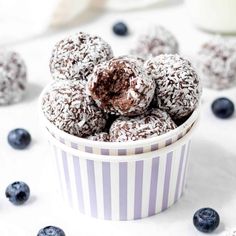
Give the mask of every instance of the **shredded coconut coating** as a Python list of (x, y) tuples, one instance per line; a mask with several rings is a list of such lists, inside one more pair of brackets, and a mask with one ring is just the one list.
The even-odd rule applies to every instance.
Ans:
[(98, 106), (108, 113), (119, 115), (131, 116), (138, 115), (144, 113), (147, 109), (153, 97), (155, 90), (155, 82), (151, 77), (147, 75), (144, 69), (143, 62), (134, 58), (130, 57), (124, 57), (114, 58), (109, 61), (99, 65), (95, 67), (94, 72), (90, 78), (88, 82), (87, 88), (88, 92), (96, 102)]
[(110, 142), (110, 138), (109, 134), (105, 132), (100, 132), (102, 133), (98, 133), (91, 136), (88, 136), (87, 139), (95, 141)]
[(161, 55), (147, 61), (145, 64), (148, 74), (152, 76), (156, 83), (156, 87), (155, 98), (157, 103), (157, 107), (168, 112), (172, 117), (172, 118), (177, 120), (190, 114), (197, 106), (199, 102), (201, 94), (202, 89), (200, 81), (198, 76), (194, 69), (189, 61), (183, 58), (178, 55)]
[(125, 60), (129, 59), (132, 60), (136, 60), (138, 64), (139, 62), (140, 65), (138, 66), (142, 66), (145, 62), (145, 59), (142, 58), (134, 55), (123, 55), (125, 56), (120, 56), (117, 58), (123, 59), (127, 59)]
[(0, 54), (0, 105), (6, 105), (18, 102), (20, 101), (25, 93), (26, 90), (27, 78), (26, 66), (23, 60), (18, 53), (10, 51), (1, 51)]
[(92, 36), (82, 32), (76, 34), (62, 40), (57, 43), (54, 47), (50, 61), (50, 70), (52, 75), (54, 79), (77, 80), (87, 80), (87, 77), (93, 72), (94, 66), (110, 59), (114, 56), (110, 45), (101, 38), (97, 36)]
[(42, 109), (47, 119), (51, 122), (58, 128), (70, 134), (80, 137), (92, 135), (94, 133), (100, 132), (104, 129), (106, 122), (106, 117), (102, 111), (97, 107), (92, 98), (88, 96), (85, 92), (85, 86), (86, 82), (82, 80), (74, 81), (65, 81), (55, 81), (49, 88), (44, 95), (42, 105)]
[(200, 77), (203, 81), (204, 86), (210, 88), (219, 90), (229, 88), (236, 85), (236, 40), (227, 40), (220, 37), (217, 37), (203, 44), (197, 56), (196, 61), (196, 68), (198, 72)]
[(173, 54), (178, 53), (179, 49), (179, 46), (177, 40), (173, 34), (163, 27), (161, 26), (154, 26), (150, 28), (149, 27), (148, 31), (141, 35), (138, 38), (134, 48), (132, 49), (131, 50), (131, 54), (138, 56), (145, 59), (163, 54)]
[(167, 112), (161, 110), (156, 108), (153, 108), (144, 114), (140, 116), (134, 117), (132, 118), (123, 116), (118, 118), (112, 125), (110, 129), (110, 139), (112, 142), (116, 142), (135, 141), (158, 136), (176, 128), (176, 125)]

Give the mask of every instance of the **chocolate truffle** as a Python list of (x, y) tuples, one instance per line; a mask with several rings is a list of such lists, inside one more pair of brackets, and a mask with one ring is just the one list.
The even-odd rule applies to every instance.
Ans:
[(60, 81), (56, 81), (51, 84), (43, 96), (42, 103), (42, 109), (47, 119), (55, 125), (59, 129), (76, 136), (81, 137), (92, 135), (94, 133), (102, 131), (104, 129), (106, 122), (106, 117), (102, 111), (98, 108), (92, 98), (88, 96), (85, 92), (85, 86), (86, 82), (82, 80), (74, 81), (68, 81), (62, 80)]
[(161, 110), (156, 108), (157, 109), (152, 109), (148, 111), (144, 114), (140, 116), (129, 118), (131, 117), (125, 117), (123, 116), (118, 118), (112, 125), (110, 129), (110, 140), (114, 142), (119, 142), (132, 141), (144, 139), (158, 136), (176, 128), (176, 125), (167, 112)]
[(236, 85), (236, 40), (225, 40), (219, 37), (216, 37), (202, 45), (200, 50), (198, 53), (196, 60), (196, 68), (198, 72), (200, 77), (203, 81), (203, 85), (210, 88), (219, 90), (229, 88)]
[(26, 66), (23, 60), (18, 53), (10, 51), (1, 51), (0, 54), (0, 105), (6, 105), (18, 102), (22, 99), (23, 95), (25, 94), (27, 81)]
[(101, 38), (97, 36), (92, 36), (82, 32), (77, 33), (58, 42), (53, 49), (52, 56), (50, 60), (50, 70), (52, 75), (54, 79), (79, 80), (87, 80), (87, 77), (93, 72), (94, 66), (110, 59), (114, 56), (110, 45)]
[(138, 38), (134, 48), (132, 49), (131, 50), (131, 54), (136, 55), (142, 58), (147, 59), (151, 57), (154, 57), (163, 54), (173, 54), (178, 53), (178, 47), (179, 49), (178, 43), (174, 35), (162, 26), (153, 26), (146, 32), (140, 35)]
[(154, 96), (157, 103), (157, 107), (168, 112), (172, 117), (172, 118), (177, 120), (190, 114), (198, 105), (201, 93), (201, 85), (197, 74), (189, 61), (183, 58), (178, 55), (169, 55), (161, 55), (154, 58), (148, 60), (145, 64), (146, 69), (148, 74), (155, 80), (156, 84), (156, 91)]
[(100, 132), (102, 133), (97, 133), (93, 135), (87, 137), (87, 139), (94, 141), (97, 141), (110, 142), (110, 138), (109, 134), (105, 132)]
[(88, 82), (87, 88), (89, 93), (96, 102), (98, 106), (108, 113), (120, 115), (131, 116), (142, 114), (144, 112), (145, 112), (151, 101), (153, 97), (155, 89), (155, 83), (153, 79), (149, 76), (145, 72), (143, 64), (140, 61), (130, 57), (122, 57), (118, 58), (114, 58), (109, 61), (99, 65), (95, 67), (94, 72), (90, 78)]

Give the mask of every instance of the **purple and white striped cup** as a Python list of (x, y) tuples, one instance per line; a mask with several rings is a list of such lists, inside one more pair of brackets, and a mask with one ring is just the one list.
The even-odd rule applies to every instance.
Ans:
[[(67, 203), (72, 207), (87, 215), (98, 218), (109, 220), (133, 220), (151, 216), (163, 211), (175, 203), (183, 194), (185, 183), (191, 139), (192, 134), (196, 126), (196, 122), (186, 135), (170, 145), (160, 149), (149, 152), (141, 153), (138, 149), (136, 154), (124, 156), (125, 155), (110, 155), (107, 153), (98, 154), (91, 149), (87, 152), (72, 148), (59, 141), (49, 133), (48, 129), (45, 130), (54, 154), (53, 155), (63, 196)], [(120, 147), (126, 153), (127, 151), (120, 142)], [(91, 145), (93, 145), (90, 140), (86, 140)], [(142, 142), (146, 143), (147, 139)]]

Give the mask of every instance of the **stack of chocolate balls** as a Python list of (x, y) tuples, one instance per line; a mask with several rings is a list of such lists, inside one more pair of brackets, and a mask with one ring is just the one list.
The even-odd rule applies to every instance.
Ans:
[(50, 68), (54, 81), (48, 88), (44, 94), (42, 103), (42, 107), (45, 117), (58, 128), (75, 136), (97, 141), (116, 142), (133, 141), (158, 136), (176, 128), (180, 120), (185, 120), (195, 109), (198, 105), (201, 94), (201, 85), (198, 77), (190, 62), (176, 54), (164, 54), (145, 60), (132, 56), (114, 57), (112, 50), (109, 44), (99, 37), (80, 32), (62, 40), (55, 45), (50, 62)]

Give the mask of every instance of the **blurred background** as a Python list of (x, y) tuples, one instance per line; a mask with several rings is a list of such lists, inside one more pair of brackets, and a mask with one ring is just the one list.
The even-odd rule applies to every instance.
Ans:
[[(145, 10), (150, 10), (154, 8), (162, 8), (171, 5), (181, 4), (184, 1), (178, 0), (43, 0), (39, 1), (35, 0), (0, 0), (0, 25), (1, 33), (0, 44), (5, 45), (29, 39), (35, 37), (42, 36), (55, 31), (78, 26), (95, 21), (107, 14), (125, 16), (129, 12), (135, 11), (138, 12)], [(145, 16), (139, 16), (145, 20)]]
[(117, 19), (131, 21), (133, 25), (132, 30), (146, 22), (148, 26), (150, 22), (167, 26), (174, 31), (183, 29), (188, 22), (192, 20), (195, 25), (209, 32), (229, 34), (234, 34), (236, 31), (236, 21), (235, 17), (236, 1), (232, 0), (146, 0), (39, 0), (0, 0), (0, 27), (1, 33), (0, 42), (0, 46), (4, 46), (17, 43), (51, 34), (60, 31), (71, 28), (79, 27), (88, 24), (99, 22), (100, 27), (93, 27), (96, 32), (103, 25), (109, 25), (110, 21), (114, 21)]

